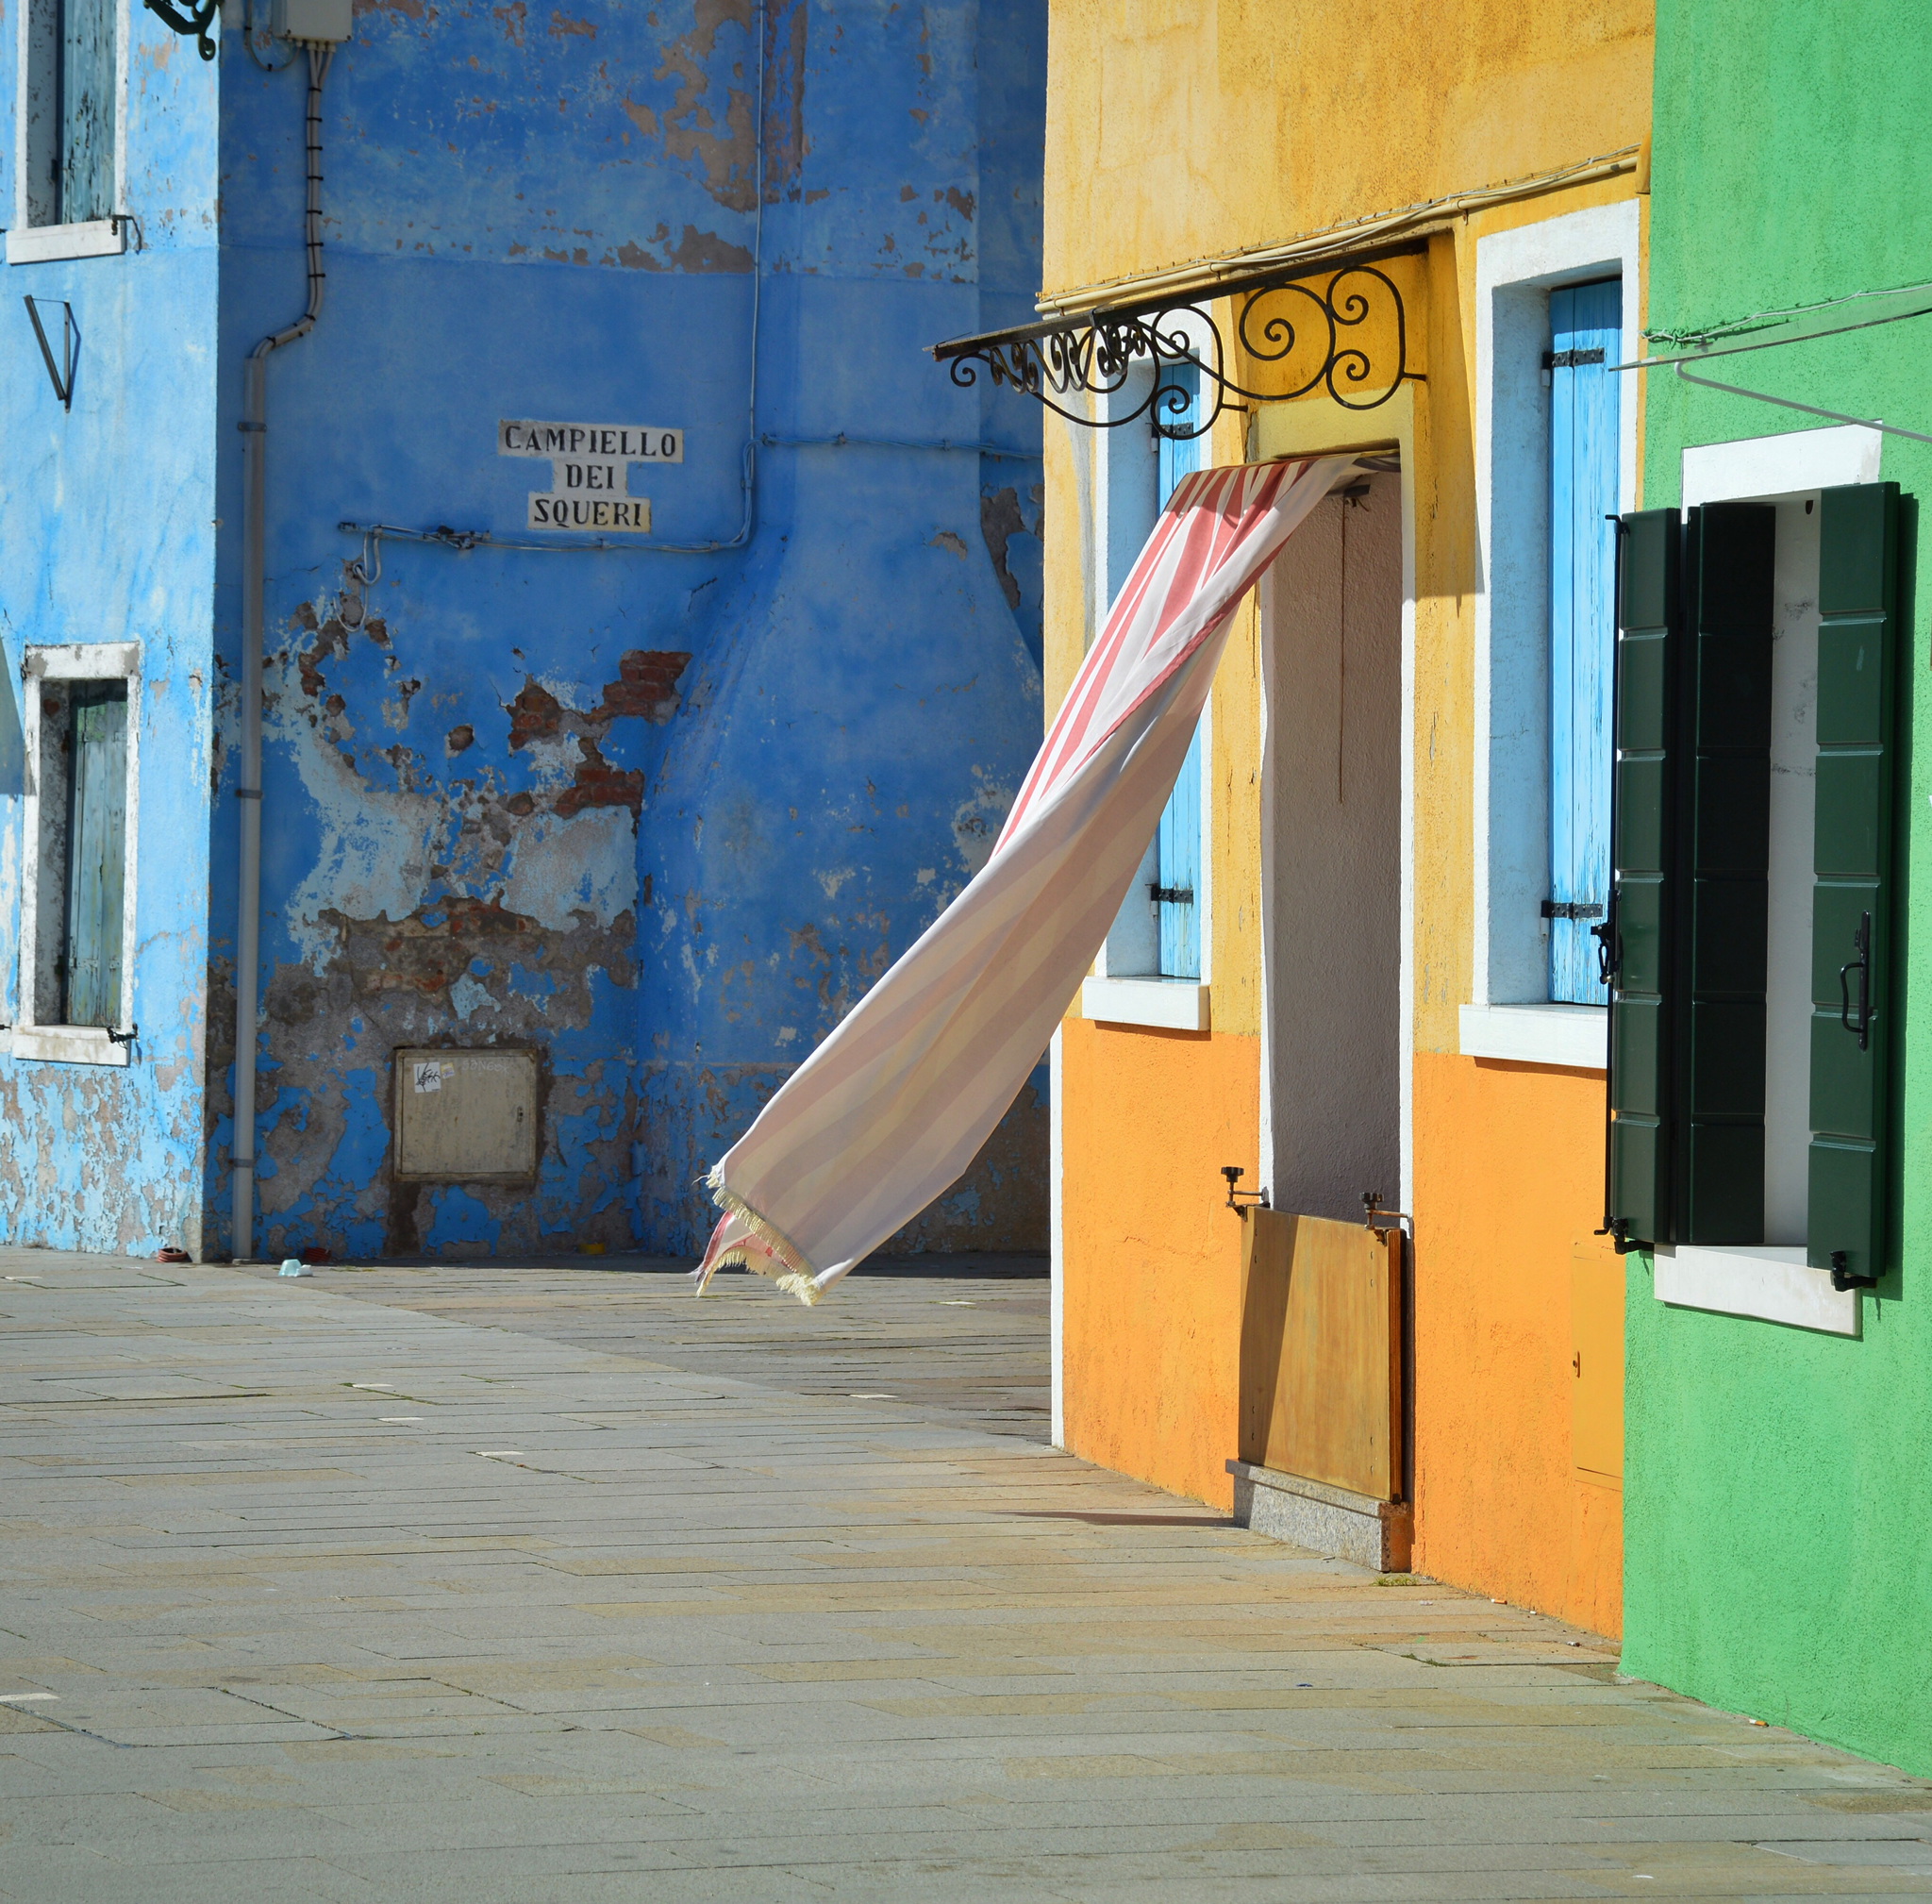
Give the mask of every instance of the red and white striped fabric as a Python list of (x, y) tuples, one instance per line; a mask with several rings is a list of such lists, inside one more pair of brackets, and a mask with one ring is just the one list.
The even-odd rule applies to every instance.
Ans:
[(1351, 461), (1333, 458), (1200, 471), (1178, 484), (1053, 724), (985, 867), (791, 1077), (708, 1177), (714, 1199), (724, 1211), (695, 1276), (700, 1293), (720, 1265), (741, 1261), (809, 1303), (957, 1179), (1011, 1103), (1079, 989), (1133, 881), (1190, 745), (1237, 605)]

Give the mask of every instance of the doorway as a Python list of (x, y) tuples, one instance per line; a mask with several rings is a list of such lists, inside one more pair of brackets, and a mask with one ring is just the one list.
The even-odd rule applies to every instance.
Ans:
[(1401, 798), (1403, 538), (1400, 472), (1354, 475), (1317, 507), (1271, 572), (1262, 609), (1269, 659), (1266, 877), (1267, 1079), (1273, 1156), (1263, 1156), (1275, 1209), (1299, 1214), (1360, 1221), (1364, 1192), (1378, 1192), (1391, 1208), (1401, 1199)]

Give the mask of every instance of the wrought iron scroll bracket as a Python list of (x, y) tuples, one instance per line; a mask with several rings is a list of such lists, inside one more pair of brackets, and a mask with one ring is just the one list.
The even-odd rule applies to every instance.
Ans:
[[(1200, 302), (1174, 301), (1148, 309), (1113, 310), (938, 344), (932, 353), (960, 388), (974, 387), (983, 366), (995, 384), (1033, 397), (1059, 416), (1087, 427), (1116, 428), (1148, 417), (1157, 434), (1179, 441), (1203, 436), (1222, 413), (1258, 402), (1285, 402), (1321, 391), (1344, 409), (1368, 412), (1389, 402), (1404, 383), (1426, 380), (1408, 366), (1407, 312), (1396, 282), (1373, 264), (1357, 261), (1307, 277), (1276, 277), (1222, 293), (1233, 301), (1232, 354), (1204, 293)], [(1200, 400), (1172, 375), (1185, 365), (1199, 372)], [(1230, 357), (1250, 365), (1259, 388), (1237, 379)], [(1095, 415), (1078, 396), (1109, 398)]]

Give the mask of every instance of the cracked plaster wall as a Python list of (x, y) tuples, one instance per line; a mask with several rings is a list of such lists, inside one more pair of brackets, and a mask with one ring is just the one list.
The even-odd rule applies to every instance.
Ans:
[[(708, 555), (461, 552), (391, 543), (367, 600), (345, 578), (342, 519), (522, 530), (524, 498), (544, 468), (494, 454), (500, 415), (678, 426), (687, 461), (634, 473), (663, 540), (728, 540), (738, 526), (751, 300), (755, 51), (749, 5), (504, 7), (362, 3), (325, 97), (329, 304), (316, 331), (271, 363), (259, 1199), (263, 1249), (447, 1254), (628, 1245), (691, 1250), (706, 1220), (692, 1179), (982, 860), (1040, 736), (1038, 417), (949, 384), (922, 346), (1024, 316), (1037, 283), (1043, 7), (846, 8), (774, 0), (769, 15), (760, 433), (1001, 443), (1008, 455), (764, 446), (749, 546)], [(233, 423), (244, 351), (300, 309), (301, 85), (248, 66), (232, 33), (224, 47), (219, 463), (220, 791), (232, 793), (241, 512)], [(388, 1154), (392, 1051), (401, 1044), (525, 1044), (539, 1052), (543, 1157), (534, 1187), (395, 1185)], [(908, 1232), (906, 1246), (1045, 1246), (1044, 1077), (1028, 1089), (969, 1177)], [(234, 800), (212, 807), (212, 932), (208, 958), (207, 1247), (225, 1247), (231, 1150)]]
[[(29, 770), (17, 745), (22, 653), (28, 644), (140, 641), (143, 659), (138, 719), (142, 775), (141, 860), (132, 895), (138, 944), (124, 1012), (140, 1029), (127, 1067), (61, 1063), (17, 1055), (0, 1031), (0, 1240), (56, 1247), (151, 1252), (165, 1244), (200, 1247), (208, 921), (215, 434), (216, 117), (210, 75), (186, 45), (138, 6), (128, 10), (125, 135), (128, 204), (140, 213), (143, 245), (123, 257), (8, 266), (12, 342), (0, 387), (0, 1024), (18, 1018), (25, 774)], [(40, 299), (58, 347), (65, 302), (80, 333), (71, 411), (55, 398), (18, 298)], [(10, 15), (0, 37), (0, 99), (15, 100), (17, 39)], [(0, 205), (14, 206), (15, 141), (0, 138)]]

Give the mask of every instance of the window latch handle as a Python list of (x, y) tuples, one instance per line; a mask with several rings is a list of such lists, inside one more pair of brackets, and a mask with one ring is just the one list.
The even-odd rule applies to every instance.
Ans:
[(1621, 969), (1622, 945), (1617, 930), (1616, 912), (1617, 896), (1614, 888), (1609, 896), (1606, 917), (1590, 928), (1591, 936), (1596, 940), (1600, 983), (1607, 987), (1611, 987)]
[[(1869, 1049), (1872, 1011), (1870, 983), (1872, 913), (1866, 910), (1853, 935), (1857, 958), (1840, 966), (1839, 972), (1841, 993), (1840, 1025), (1843, 1029), (1856, 1035), (1861, 1051)], [(1858, 1018), (1856, 1026), (1852, 1024), (1849, 975), (1855, 971), (1858, 974)]]

